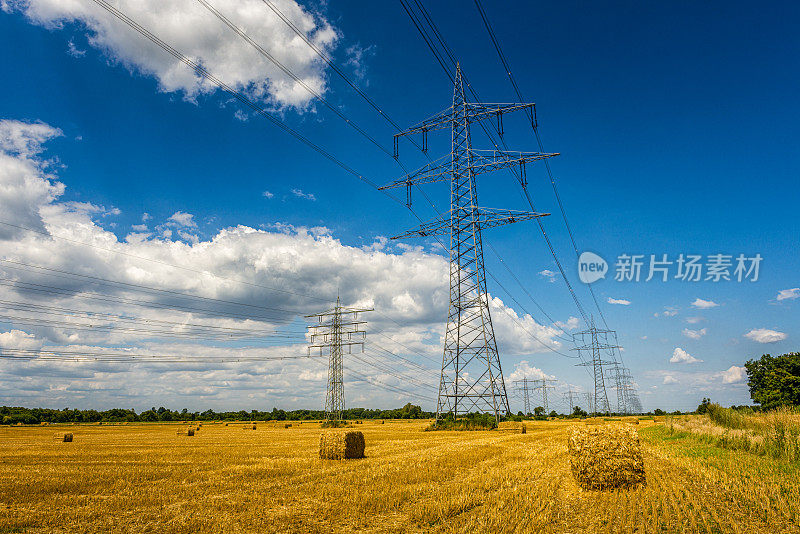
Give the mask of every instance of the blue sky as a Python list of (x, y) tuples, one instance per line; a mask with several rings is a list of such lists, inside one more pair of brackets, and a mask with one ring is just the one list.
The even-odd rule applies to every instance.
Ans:
[[(776, 296), (797, 287), (799, 224), (792, 205), (800, 195), (798, 139), (800, 42), (795, 25), (800, 7), (792, 3), (570, 3), (485, 3), (486, 10), (524, 96), (535, 103), (545, 150), (562, 154), (550, 162), (580, 249), (596, 252), (611, 263), (619, 254), (760, 254), (764, 258), (758, 282), (598, 282), (594, 287), (610, 327), (617, 330), (646, 408), (688, 409), (706, 394), (725, 403), (748, 403), (747, 387), (724, 372), (754, 357), (796, 350), (799, 299)], [(361, 247), (414, 226), (416, 220), (404, 209), (259, 117), (236, 115), (240, 107), (218, 92), (190, 95), (183, 89), (166, 90), (163, 79), (97, 43), (93, 29), (72, 21), (56, 27), (45, 2), (10, 2), (0, 14), (0, 39), (6, 52), (0, 60), (6, 80), (0, 87), (0, 119), (45, 123), (62, 131), (44, 144), (40, 159), (58, 158), (51, 170), (66, 188), (58, 203), (87, 202), (105, 209), (88, 218), (123, 243), (133, 226), (146, 223), (152, 232), (177, 212), (193, 214), (192, 236), (203, 243), (225, 228), (241, 225), (259, 229), (324, 227), (344, 247)], [(397, 2), (358, 2), (305, 7), (311, 19), (334, 30), (337, 38), (325, 44), (332, 57), (400, 126), (409, 126), (449, 105), (453, 88)], [(510, 102), (516, 98), (472, 3), (439, 2), (426, 5), (483, 101)], [(273, 101), (275, 115), (374, 181), (385, 184), (402, 173), (395, 163), (318, 103), (306, 102), (299, 107)], [(537, 227), (530, 222), (485, 232), (485, 237), (551, 316), (563, 322), (578, 314), (562, 280), (551, 282), (539, 272), (557, 269)], [(392, 129), (328, 68), (298, 61), (314, 79), (323, 80), (325, 98), (390, 149)], [(529, 168), (530, 189), (538, 210), (553, 213), (543, 222), (586, 309), (591, 298), (577, 278), (577, 263), (545, 171)], [(529, 365), (570, 384), (588, 388), (587, 374), (553, 352), (519, 349), (502, 358), (507, 376)], [(486, 206), (525, 209), (518, 187), (510, 175), (497, 173), (479, 178), (479, 199)], [(488, 249), (486, 267), (540, 323), (548, 323)], [(506, 120), (506, 139), (512, 149), (535, 150), (535, 140), (522, 117)], [(171, 399), (188, 404), (238, 407), (241, 397), (199, 398), (177, 393)], [(265, 396), (252, 401), (316, 406), (318, 393), (304, 397)], [(780, 341), (761, 343), (744, 335), (760, 328), (782, 334)], [(521, 316), (525, 313), (490, 279), (488, 290)], [(412, 168), (425, 161), (407, 144), (401, 147), (402, 161)], [(430, 137), (433, 156), (448, 150), (446, 133)], [(448, 203), (445, 187), (425, 189), (440, 208)], [(158, 402), (156, 393), (140, 393), (130, 401), (147, 407)], [(669, 363), (678, 347), (702, 363)], [(89, 396), (78, 402), (114, 405), (113, 396)], [(62, 403), (45, 392), (30, 397), (41, 404)], [(426, 218), (434, 213), (417, 194), (415, 207)], [(376, 398), (364, 387), (363, 402), (390, 403), (396, 399)], [(718, 306), (698, 310), (695, 299), (715, 302)], [(486, 140), (475, 134), (474, 145), (489, 148)], [(419, 241), (427, 253), (437, 252), (433, 244)], [(390, 245), (386, 253), (402, 255), (404, 250)], [(688, 338), (684, 329), (705, 333)], [(178, 40), (192, 39), (188, 27)], [(630, 302), (609, 305), (608, 298)]]

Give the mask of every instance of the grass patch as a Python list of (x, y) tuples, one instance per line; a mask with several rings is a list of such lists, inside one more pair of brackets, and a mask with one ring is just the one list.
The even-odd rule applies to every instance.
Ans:
[(343, 428), (348, 426), (348, 422), (341, 420), (330, 420), (322, 423), (321, 428)]
[(433, 422), (423, 430), (428, 431), (438, 431), (442, 430), (457, 431), (467, 431), (490, 430), (497, 428), (497, 423), (494, 417), (488, 414), (469, 414), (463, 418), (455, 419), (449, 417)]

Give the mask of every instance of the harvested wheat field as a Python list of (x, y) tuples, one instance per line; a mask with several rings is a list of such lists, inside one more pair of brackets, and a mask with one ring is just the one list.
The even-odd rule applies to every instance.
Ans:
[(428, 422), (366, 421), (357, 428), (365, 435), (365, 459), (321, 460), (319, 424), (297, 425), (291, 432), (268, 425), (253, 433), (222, 424), (207, 424), (193, 437), (176, 434), (181, 425), (143, 424), (118, 427), (76, 425), (63, 428), (75, 435), (72, 443), (54, 441), (52, 427), (0, 427), (0, 532), (50, 533), (57, 532), (150, 532), (154, 533), (255, 532), (788, 532), (797, 530), (800, 489), (796, 464), (783, 464), (743, 451), (721, 449), (689, 435), (680, 436), (649, 420), (635, 426), (640, 435), (647, 483), (632, 489), (605, 491), (582, 490), (573, 478), (567, 444), (571, 429), (585, 422), (538, 421), (526, 423), (526, 434), (492, 431), (456, 432), (421, 432)]

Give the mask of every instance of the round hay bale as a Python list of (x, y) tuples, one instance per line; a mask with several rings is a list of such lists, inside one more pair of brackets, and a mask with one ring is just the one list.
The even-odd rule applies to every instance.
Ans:
[(190, 429), (187, 430), (187, 436), (194, 436), (195, 434), (195, 429), (190, 428)]
[(284, 428), (287, 429), (293, 427), (291, 426), (293, 425), (288, 423), (284, 425)]
[(319, 452), (320, 458), (335, 460), (364, 458), (365, 444), (364, 434), (360, 431), (323, 431), (320, 436), (320, 443)]
[(64, 442), (72, 442), (73, 440), (73, 434), (71, 433), (58, 433), (54, 435), (54, 440)]
[(573, 429), (568, 440), (571, 470), (578, 484), (585, 490), (598, 490), (630, 487), (646, 483), (645, 474), (640, 442), (637, 432), (629, 426), (617, 424), (587, 427), (577, 427)]

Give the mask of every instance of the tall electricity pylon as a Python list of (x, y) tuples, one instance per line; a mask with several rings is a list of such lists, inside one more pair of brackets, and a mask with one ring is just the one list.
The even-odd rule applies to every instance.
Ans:
[(617, 396), (617, 414), (628, 414), (628, 405), (626, 397), (626, 391), (624, 385), (624, 374), (623, 372), (624, 368), (620, 363), (615, 361), (615, 362), (611, 364), (611, 372), (612, 370), (615, 385), (615, 389)]
[(470, 124), (489, 119), (498, 120), (498, 129), (502, 132), (502, 118), (506, 113), (534, 108), (534, 104), (490, 104), (470, 103), (466, 101), (460, 64), (456, 71), (452, 106), (415, 126), (395, 135), (394, 142), (396, 158), (400, 137), (421, 134), (423, 152), (428, 150), (427, 132), (448, 128), (451, 133), (451, 150), (449, 154), (426, 165), (381, 188), (385, 189), (405, 187), (410, 207), (412, 186), (444, 181), (450, 182), (450, 209), (435, 219), (394, 238), (421, 237), (446, 235), (450, 237), (450, 298), (437, 405), (437, 421), (450, 414), (454, 417), (474, 411), (494, 414), (496, 419), (510, 410), (489, 309), (486, 286), (481, 230), (547, 215), (533, 212), (479, 207), (475, 179), (480, 174), (505, 168), (519, 169), (524, 182), (526, 163), (557, 155), (543, 153), (472, 149)]
[(567, 392), (564, 393), (564, 398), (568, 401), (569, 409), (569, 415), (573, 414), (575, 404), (574, 400), (577, 399), (577, 392), (569, 388)]
[(549, 386), (547, 382), (557, 382), (557, 380), (551, 379), (542, 378), (542, 379), (533, 380), (535, 384), (534, 389), (542, 389), (542, 395), (543, 407), (546, 415), (549, 413), (548, 406), (548, 398), (547, 393), (548, 389), (554, 388), (554, 386)]
[(335, 308), (317, 314), (305, 315), (307, 319), (314, 318), (318, 319), (318, 324), (308, 326), (310, 333), (310, 343), (308, 350), (310, 355), (312, 349), (319, 349), (321, 356), (325, 348), (329, 350), (329, 365), (327, 389), (324, 411), (326, 420), (341, 420), (345, 405), (345, 400), (343, 384), (343, 362), (344, 346), (352, 353), (352, 346), (360, 346), (363, 352), (366, 331), (362, 329), (366, 321), (358, 321), (358, 314), (374, 310), (341, 307), (338, 295)]
[(642, 413), (642, 406), (631, 374), (628, 368), (624, 367), (622, 369), (622, 384), (627, 407), (629, 412), (628, 413)]
[(579, 366), (591, 366), (593, 370), (594, 382), (594, 392), (593, 413), (610, 413), (610, 407), (605, 382), (603, 366), (613, 365), (616, 361), (616, 351), (619, 347), (616, 343), (616, 332), (611, 330), (603, 330), (597, 328), (592, 317), (590, 321), (589, 329), (572, 335), (576, 346), (572, 350), (577, 350), (582, 362)]
[(526, 376), (521, 380), (515, 381), (514, 385), (517, 389), (517, 390), (523, 394), (524, 414), (528, 415), (532, 413), (531, 409), (530, 396), (530, 390), (534, 380), (528, 380)]
[(593, 394), (589, 392), (585, 392), (584, 395), (586, 399), (587, 405), (587, 412), (590, 414), (594, 413)]

